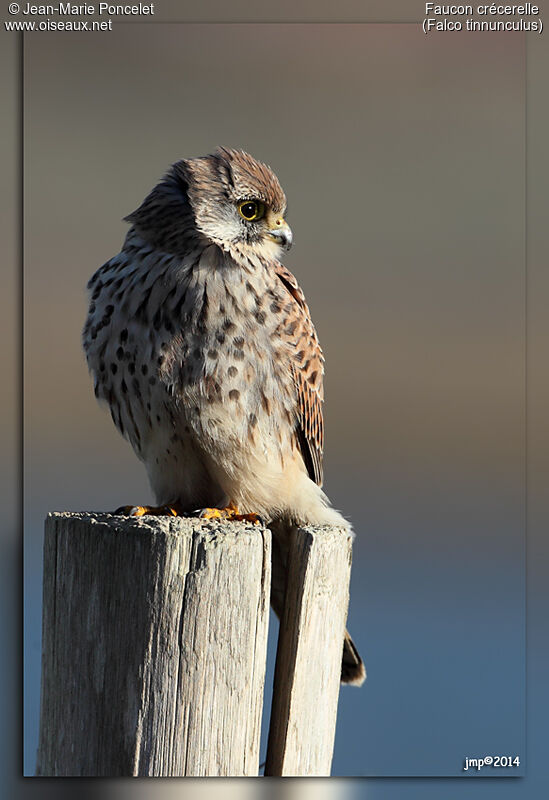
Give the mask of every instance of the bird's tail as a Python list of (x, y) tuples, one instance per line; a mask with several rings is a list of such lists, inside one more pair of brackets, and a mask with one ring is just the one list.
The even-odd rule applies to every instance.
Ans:
[(341, 682), (357, 686), (361, 686), (366, 677), (366, 672), (364, 664), (350, 635), (346, 629), (344, 638), (341, 677)]

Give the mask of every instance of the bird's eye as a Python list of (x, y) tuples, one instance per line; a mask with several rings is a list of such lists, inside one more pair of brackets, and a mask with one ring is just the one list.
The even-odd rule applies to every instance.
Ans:
[(249, 221), (254, 221), (260, 219), (264, 216), (265, 210), (264, 204), (259, 201), (251, 200), (247, 200), (239, 203), (238, 208), (240, 215), (245, 219)]

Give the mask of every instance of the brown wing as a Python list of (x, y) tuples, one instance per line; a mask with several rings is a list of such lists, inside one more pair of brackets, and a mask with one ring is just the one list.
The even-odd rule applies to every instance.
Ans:
[(295, 354), (292, 364), (292, 374), (298, 397), (298, 425), (296, 430), (297, 440), (310, 477), (321, 487), (323, 472), (322, 467), (324, 436), (322, 404), (323, 400), (323, 388), (324, 358), (304, 295), (293, 274), (282, 265), (277, 263), (276, 273), (294, 301), (289, 310), (281, 334), (295, 348)]

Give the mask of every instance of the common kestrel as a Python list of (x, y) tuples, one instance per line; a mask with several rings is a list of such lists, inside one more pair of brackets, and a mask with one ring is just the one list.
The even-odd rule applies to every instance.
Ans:
[[(322, 492), (323, 420), (323, 356), (304, 296), (293, 274), (278, 259), (292, 244), (292, 233), (284, 218), (286, 197), (272, 169), (243, 152), (220, 147), (212, 155), (178, 161), (127, 220), (131, 225), (120, 253), (103, 265), (89, 281), (90, 306), (82, 338), (97, 397), (109, 405), (114, 423), (144, 463), (159, 508), (169, 513), (190, 513), (198, 509), (231, 517), (257, 515), (269, 524), (273, 532), (272, 606), (280, 617), (284, 600), (288, 535), (293, 525), (328, 524), (350, 526)], [(342, 682), (361, 684), (365, 676), (364, 665), (347, 631), (343, 644)], [(133, 513), (146, 513), (152, 509), (135, 507)]]

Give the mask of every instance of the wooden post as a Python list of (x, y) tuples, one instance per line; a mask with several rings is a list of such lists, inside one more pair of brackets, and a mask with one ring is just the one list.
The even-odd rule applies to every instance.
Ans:
[[(250, 524), (164, 517), (131, 518), (104, 514), (57, 513), (47, 516), (44, 555), (44, 595), (41, 721), (37, 775), (54, 776), (243, 776), (258, 774), (260, 724), (265, 670), (270, 574), (270, 531)], [(334, 739), (351, 560), (351, 537), (344, 528), (307, 527), (291, 533), (288, 563), (288, 588), (280, 628), (265, 775), (329, 776)]]
[(270, 583), (270, 531), (252, 524), (163, 517), (128, 518), (104, 514), (55, 513), (47, 517), (44, 556), (44, 589), (42, 690), (38, 774), (50, 776), (243, 776), (258, 775), (260, 727), (265, 669)]
[(288, 584), (283, 617), (280, 625), (265, 776), (329, 776), (331, 767), (340, 681), (343, 640), (348, 605), (351, 558), (351, 536), (345, 528), (309, 527), (294, 531), (290, 543)]

